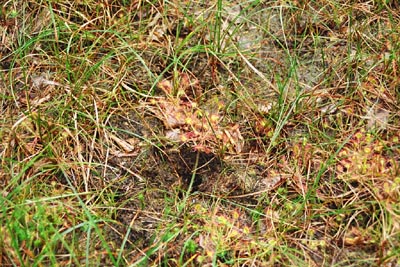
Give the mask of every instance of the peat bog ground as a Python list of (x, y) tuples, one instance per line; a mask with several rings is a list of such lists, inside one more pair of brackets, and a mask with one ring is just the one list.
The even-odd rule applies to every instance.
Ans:
[(136, 0), (34, 1), (0, 1), (0, 266), (400, 266), (400, 13), (400, 4), (394, 0), (363, 1), (359, 0), (189, 1)]

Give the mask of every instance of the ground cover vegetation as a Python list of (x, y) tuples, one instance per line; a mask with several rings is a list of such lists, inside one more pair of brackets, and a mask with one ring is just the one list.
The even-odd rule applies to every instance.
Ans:
[(342, 0), (206, 1), (50, 0), (1, 1), (0, 16), (0, 266), (400, 266), (400, 111), (400, 4), (394, 0)]

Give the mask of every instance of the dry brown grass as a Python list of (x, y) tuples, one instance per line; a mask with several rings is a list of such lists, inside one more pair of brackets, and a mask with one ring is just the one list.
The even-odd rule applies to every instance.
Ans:
[(399, 254), (400, 174), (399, 118), (400, 86), (399, 7), (396, 1), (258, 1), (239, 4), (219, 1), (209, 4), (193, 1), (175, 2), (155, 1), (45, 1), (11, 1), (2, 4), (0, 15), (0, 159), (1, 206), (0, 225), (0, 266), (81, 265), (102, 266), (397, 266)]

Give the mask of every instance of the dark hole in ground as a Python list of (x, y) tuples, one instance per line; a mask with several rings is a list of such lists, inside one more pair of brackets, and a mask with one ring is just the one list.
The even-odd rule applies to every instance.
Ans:
[(214, 176), (214, 174), (219, 173), (221, 169), (222, 163), (218, 156), (210, 153), (210, 154), (193, 150), (190, 146), (185, 144), (177, 149), (166, 149), (168, 152), (166, 158), (164, 154), (163, 158), (169, 163), (172, 168), (178, 175), (181, 180), (182, 185), (183, 189), (188, 189), (188, 188), (193, 178), (192, 187), (192, 191), (198, 191), (200, 187), (203, 183), (208, 183), (210, 178)]

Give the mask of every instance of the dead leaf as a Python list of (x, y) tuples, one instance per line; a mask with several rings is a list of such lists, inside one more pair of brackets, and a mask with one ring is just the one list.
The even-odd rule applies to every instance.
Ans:
[(358, 228), (354, 227), (353, 227), (349, 230), (351, 231), (346, 232), (343, 241), (345, 246), (358, 246), (367, 244), (370, 241), (368, 237), (364, 236), (364, 235)]
[[(227, 145), (229, 146), (227, 147), (233, 147), (236, 153), (240, 153), (242, 151), (244, 144), (244, 140), (240, 132), (238, 124), (235, 124), (229, 128), (224, 130), (223, 133), (223, 137), (222, 139), (224, 144)], [(228, 144), (229, 142), (230, 146)]]
[(175, 129), (168, 130), (165, 134), (165, 137), (170, 140), (175, 141), (181, 141), (181, 130), (179, 128), (175, 128)]
[(379, 108), (372, 108), (368, 110), (366, 118), (368, 119), (367, 129), (373, 129), (371, 128), (375, 127), (379, 129), (384, 130), (387, 128), (390, 112), (386, 110)]
[(61, 84), (57, 82), (50, 80), (45, 77), (45, 74), (42, 74), (38, 76), (34, 76), (30, 79), (32, 79), (32, 85), (37, 88), (41, 88), (48, 85), (57, 86), (61, 86)]
[(109, 132), (109, 137), (121, 148), (126, 152), (129, 153), (133, 152), (136, 148), (126, 141), (125, 141), (114, 135), (110, 133)]

